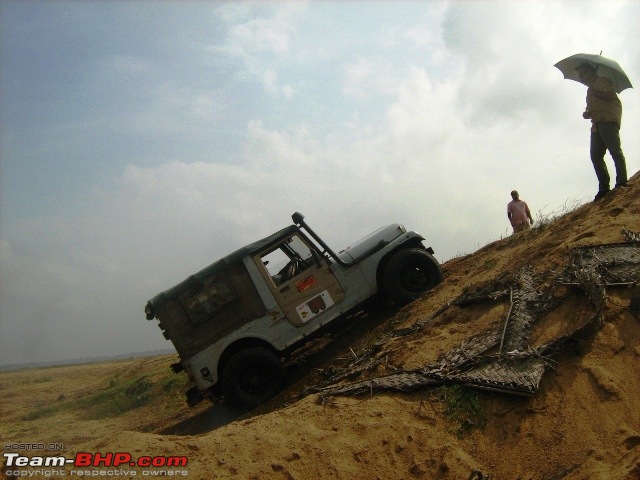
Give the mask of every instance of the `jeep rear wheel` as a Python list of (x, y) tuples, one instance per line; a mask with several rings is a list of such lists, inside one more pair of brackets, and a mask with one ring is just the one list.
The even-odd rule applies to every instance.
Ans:
[(442, 273), (438, 262), (425, 250), (414, 248), (399, 251), (391, 257), (385, 267), (382, 278), (382, 288), (386, 295), (392, 300), (401, 304), (409, 303), (419, 297), (442, 281)]
[(231, 356), (224, 368), (222, 374), (222, 388), (225, 395), (232, 401), (247, 407), (254, 408), (270, 399), (283, 387), (284, 371), (282, 364), (276, 354), (263, 348), (254, 347), (241, 350)]

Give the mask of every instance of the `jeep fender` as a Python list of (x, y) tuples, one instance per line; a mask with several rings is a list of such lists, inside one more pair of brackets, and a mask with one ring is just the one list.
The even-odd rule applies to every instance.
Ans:
[(239, 351), (245, 349), (258, 347), (272, 352), (281, 357), (282, 352), (266, 339), (253, 336), (241, 338), (236, 339), (225, 347), (218, 360), (217, 369), (217, 381), (219, 381), (222, 376), (223, 370), (229, 358)]
[(282, 353), (268, 340), (254, 336), (240, 337), (236, 337), (228, 343), (225, 343), (212, 345), (182, 362), (187, 372), (200, 391), (205, 392), (210, 389), (217, 389), (224, 365), (228, 358), (240, 350), (244, 348), (260, 347), (280, 355)]
[(399, 245), (382, 257), (377, 267), (376, 274), (376, 283), (380, 291), (382, 284), (382, 279), (383, 273), (390, 258), (396, 254), (400, 250), (412, 248), (420, 248), (425, 250), (432, 255), (435, 253), (431, 247), (424, 247), (421, 241), (426, 240), (421, 236), (416, 234), (416, 235), (409, 238), (406, 241)]

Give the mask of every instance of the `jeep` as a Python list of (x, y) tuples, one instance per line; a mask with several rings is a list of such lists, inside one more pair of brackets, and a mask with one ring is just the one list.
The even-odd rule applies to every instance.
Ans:
[(148, 301), (145, 310), (147, 320), (157, 319), (165, 337), (173, 343), (181, 361), (170, 366), (175, 373), (185, 371), (194, 385), (186, 393), (188, 404), (192, 406), (204, 399), (224, 396), (234, 403), (246, 407), (258, 406), (273, 397), (284, 385), (284, 359), (337, 318), (379, 293), (389, 300), (401, 305), (412, 301), (442, 281), (442, 273), (433, 251), (422, 244), (423, 237), (396, 224), (384, 227), (337, 254), (307, 225), (301, 213), (292, 214), (293, 224), (269, 236), (237, 250)]

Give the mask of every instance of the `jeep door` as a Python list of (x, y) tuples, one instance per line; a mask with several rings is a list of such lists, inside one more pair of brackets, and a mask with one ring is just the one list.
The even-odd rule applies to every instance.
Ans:
[(270, 287), (276, 300), (291, 323), (295, 325), (304, 325), (333, 307), (343, 301), (345, 297), (344, 291), (326, 262), (308, 240), (299, 232), (295, 232), (281, 242), (253, 256), (254, 262)]

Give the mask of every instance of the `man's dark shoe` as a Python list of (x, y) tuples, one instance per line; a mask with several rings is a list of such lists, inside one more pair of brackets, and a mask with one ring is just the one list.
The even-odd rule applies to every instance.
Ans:
[(625, 183), (624, 181), (624, 183), (617, 184), (616, 183), (615, 188), (621, 188), (621, 187), (625, 188), (629, 186), (626, 181)]
[(597, 201), (601, 199), (611, 191), (609, 190), (605, 190), (603, 191), (599, 191), (594, 198), (594, 201)]

